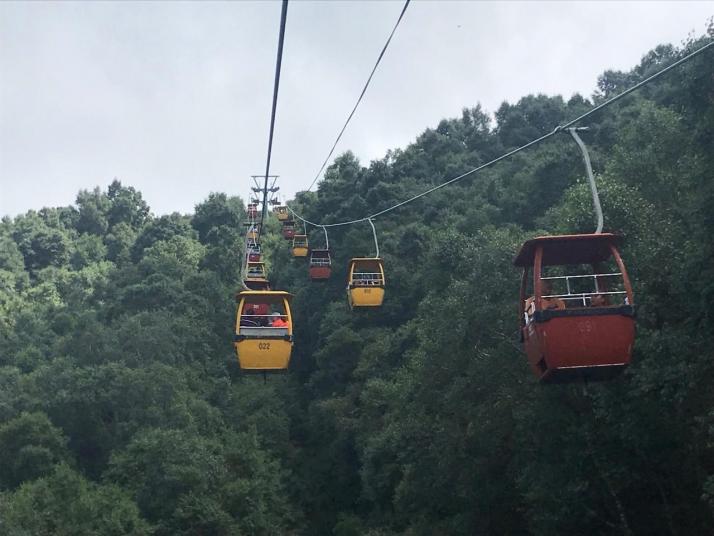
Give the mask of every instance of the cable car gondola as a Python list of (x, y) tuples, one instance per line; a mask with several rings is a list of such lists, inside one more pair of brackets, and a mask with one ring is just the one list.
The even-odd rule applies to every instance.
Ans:
[(295, 222), (291, 220), (287, 221), (282, 221), (282, 234), (285, 240), (292, 240), (295, 236)]
[(293, 236), (292, 249), (292, 253), (293, 257), (306, 257), (308, 254), (308, 240), (307, 235), (303, 234), (297, 234)]
[(254, 280), (267, 281), (267, 275), (264, 262), (253, 262), (249, 261), (247, 263), (245, 276), (246, 280)]
[(249, 262), (261, 262), (261, 247), (259, 243), (254, 242), (247, 245), (246, 248), (246, 255)]
[(234, 344), (241, 370), (263, 372), (284, 370), (288, 368), (293, 342), (293, 325), (290, 307), (291, 294), (283, 291), (241, 291), (236, 298), (238, 303), (236, 319)]
[(309, 276), (312, 281), (324, 281), (330, 278), (331, 272), (331, 259), (329, 249), (314, 249), (310, 251), (309, 268)]
[(259, 228), (260, 228), (259, 224), (253, 224), (249, 229), (246, 236), (248, 240), (256, 241), (259, 237)]
[(258, 215), (257, 204), (253, 203), (251, 203), (247, 205), (247, 211), (248, 217), (252, 220), (254, 220), (257, 216)]
[(288, 206), (284, 205), (279, 205), (275, 207), (275, 212), (279, 221), (285, 221), (289, 220)]
[(348, 271), (348, 283), (347, 290), (349, 303), (351, 307), (377, 307), (382, 305), (385, 289), (385, 283), (383, 259), (376, 257), (374, 258), (354, 258), (350, 260)]
[[(635, 309), (633, 293), (626, 269), (617, 248), (621, 240), (619, 236), (609, 233), (535, 237), (524, 244), (514, 262), (516, 266), (523, 268), (520, 296), (521, 338), (533, 373), (542, 381), (548, 383), (608, 379), (618, 374), (630, 363), (635, 333)], [(533, 270), (533, 296), (528, 298), (529, 271)]]

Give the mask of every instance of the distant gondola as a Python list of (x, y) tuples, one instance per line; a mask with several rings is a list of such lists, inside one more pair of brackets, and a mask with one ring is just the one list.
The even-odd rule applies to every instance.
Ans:
[(306, 235), (302, 234), (295, 234), (293, 238), (292, 247), (292, 253), (293, 257), (306, 257), (308, 254), (308, 239)]
[(347, 287), (348, 301), (351, 307), (376, 307), (381, 306), (384, 298), (385, 286), (385, 280), (383, 259), (375, 257), (376, 258), (355, 258), (351, 259), (348, 270), (348, 283)]
[(275, 212), (279, 221), (285, 221), (289, 219), (288, 207), (285, 205), (279, 205), (275, 207)]
[(282, 221), (282, 234), (284, 239), (288, 240), (292, 240), (295, 235), (295, 222), (291, 220), (287, 221)]
[(256, 218), (258, 214), (257, 205), (253, 203), (249, 203), (247, 206), (247, 212), (248, 216), (252, 221)]
[(248, 262), (261, 262), (261, 247), (259, 243), (254, 242), (246, 246), (246, 254)]
[(313, 249), (310, 251), (309, 268), (309, 276), (312, 281), (325, 281), (329, 279), (331, 274), (331, 258), (329, 249)]
[(264, 262), (254, 262), (248, 261), (246, 267), (246, 271), (245, 275), (246, 279), (251, 280), (260, 280), (262, 281), (267, 280), (267, 274)]

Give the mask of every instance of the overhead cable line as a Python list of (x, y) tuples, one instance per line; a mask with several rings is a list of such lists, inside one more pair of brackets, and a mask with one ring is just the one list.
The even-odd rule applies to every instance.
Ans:
[(348, 117), (323, 163), (307, 190), (309, 192), (316, 182), (327, 164), (349, 123), (356, 111), (361, 101), (364, 96), (373, 76), (383, 57), (409, 5), (411, 0), (406, 0), (401, 12), (382, 50), (379, 55), (375, 64), (353, 108)]
[(627, 95), (646, 85), (661, 76), (702, 53), (714, 45), (714, 40), (687, 55), (617, 95), (603, 102), (572, 120), (562, 125), (557, 126), (554, 130), (539, 137), (490, 161), (453, 178), (376, 213), (357, 219), (342, 222), (325, 224), (312, 222), (305, 219), (296, 213), (287, 205), (291, 213), (297, 218), (305, 223), (318, 227), (334, 227), (355, 224), (374, 219), (412, 202), (438, 190), (461, 180), (514, 155), (528, 148), (538, 144), (573, 126), (596, 112), (613, 104)]
[(283, 0), (282, 4), (278, 46), (275, 73), (270, 126), (266, 167), (263, 191), (263, 203), (261, 215), (260, 224), (258, 231), (258, 239), (260, 237), (266, 212), (268, 189), (268, 183), (270, 168), (276, 111), (280, 78), (286, 21), (287, 14), (288, 0)]

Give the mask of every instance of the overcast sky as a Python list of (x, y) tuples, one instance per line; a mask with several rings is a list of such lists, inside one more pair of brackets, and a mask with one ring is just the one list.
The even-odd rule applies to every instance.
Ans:
[[(163, 2), (0, 2), (0, 215), (73, 203), (78, 190), (106, 186), (114, 177), (141, 190), (155, 213), (189, 212), (213, 190), (247, 197), (249, 175), (264, 173), (280, 10), (280, 2)], [(691, 33), (702, 35), (714, 10), (714, 2), (412, 2), (364, 99), (335, 154), (351, 149), (364, 164), (412, 141), (425, 129), (479, 102), (491, 113), (505, 100), (512, 102), (529, 93), (592, 95), (598, 75), (607, 69), (630, 69), (651, 48), (661, 43), (679, 44)], [(280, 186), (287, 197), (310, 184), (357, 97), (401, 9), (403, 2), (291, 2), (289, 7), (271, 172), (281, 175)]]

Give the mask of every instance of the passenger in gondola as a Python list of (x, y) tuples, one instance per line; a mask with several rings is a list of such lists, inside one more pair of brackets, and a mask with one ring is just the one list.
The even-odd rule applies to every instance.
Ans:
[(240, 326), (258, 326), (257, 319), (254, 315), (256, 315), (255, 309), (252, 307), (249, 308), (245, 307), (240, 319)]
[(288, 327), (288, 323), (282, 319), (281, 313), (277, 312), (273, 312), (271, 315), (271, 327), (280, 328), (286, 328)]
[(595, 276), (595, 285), (597, 294), (592, 295), (590, 301), (590, 307), (604, 307), (609, 305), (609, 300), (607, 295), (598, 293), (607, 291), (606, 283), (602, 278)]
[(254, 309), (256, 316), (257, 325), (264, 327), (269, 327), (269, 305), (265, 303), (255, 304)]
[[(566, 308), (565, 301), (560, 298), (554, 297), (544, 297), (543, 299), (544, 309), (551, 310), (561, 310)], [(550, 280), (543, 280), (541, 287), (541, 296), (553, 296), (553, 291), (552, 284)]]
[(590, 303), (592, 307), (604, 307), (609, 305), (608, 300), (606, 296), (602, 294), (596, 294), (591, 297), (591, 303)]
[[(566, 308), (565, 300), (555, 297), (546, 297), (548, 296), (552, 296), (553, 292), (551, 281), (545, 279), (541, 281), (541, 297), (542, 295), (543, 308), (547, 310), (562, 310)], [(525, 310), (530, 317), (535, 311), (535, 297), (531, 296), (526, 301), (525, 306)]]

